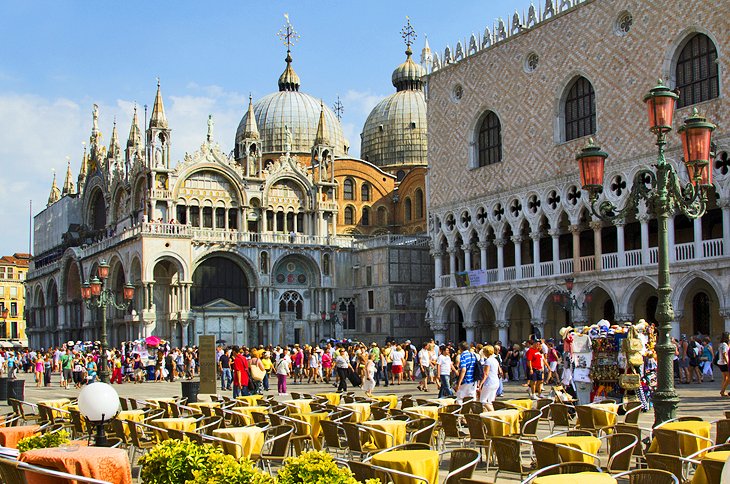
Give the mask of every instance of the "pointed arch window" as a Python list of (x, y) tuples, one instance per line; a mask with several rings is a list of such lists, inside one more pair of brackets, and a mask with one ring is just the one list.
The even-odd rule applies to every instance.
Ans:
[(417, 189), (415, 193), (415, 219), (422, 219), (424, 216), (423, 197), (423, 193), (421, 189)]
[(706, 34), (697, 33), (687, 41), (679, 55), (676, 66), (676, 86), (679, 92), (678, 108), (684, 107), (719, 97), (719, 81), (716, 46)]
[(361, 200), (364, 201), (370, 201), (370, 187), (368, 183), (363, 183), (362, 187), (361, 188)]
[(344, 180), (343, 189), (343, 198), (346, 200), (354, 200), (354, 183), (352, 179), (348, 178)]
[(349, 206), (345, 208), (344, 215), (344, 221), (345, 225), (353, 225), (354, 221), (354, 210), (353, 208)]
[(488, 111), (484, 116), (479, 128), (478, 139), (478, 150), (479, 166), (486, 166), (502, 161), (501, 124), (499, 119), (493, 111)]
[(412, 219), (412, 203), (410, 198), (406, 198), (404, 204), (404, 220), (409, 223)]
[(565, 141), (568, 141), (596, 133), (596, 117), (595, 94), (592, 84), (585, 77), (580, 77), (574, 81), (569, 90), (566, 98), (564, 107), (565, 125)]

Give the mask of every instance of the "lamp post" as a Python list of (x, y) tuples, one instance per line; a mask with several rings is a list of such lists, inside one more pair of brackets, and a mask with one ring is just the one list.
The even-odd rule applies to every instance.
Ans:
[(8, 308), (4, 307), (3, 306), (2, 313), (2, 318), (3, 320), (2, 325), (0, 328), (0, 338), (5, 339), (7, 338), (7, 320), (9, 316), (9, 312)]
[(119, 310), (126, 310), (129, 306), (134, 296), (135, 288), (131, 283), (127, 283), (123, 288), (123, 302), (118, 304), (116, 294), (110, 289), (104, 287), (109, 274), (109, 265), (103, 260), (98, 264), (97, 273), (90, 282), (86, 281), (83, 285), (81, 291), (83, 299), (88, 309), (101, 308), (102, 317), (101, 324), (101, 349), (99, 369), (98, 372), (100, 380), (105, 383), (109, 383), (109, 375), (106, 348), (107, 350), (107, 339), (106, 312), (107, 306), (112, 306)]
[(573, 315), (573, 310), (585, 311), (592, 300), (592, 295), (590, 291), (583, 291), (583, 303), (578, 303), (577, 297), (573, 292), (574, 282), (574, 278), (569, 277), (565, 279), (566, 290), (561, 289), (556, 291), (552, 294), (553, 302), (568, 313), (568, 324), (572, 324), (574, 322)]
[(650, 131), (656, 136), (657, 160), (653, 169), (640, 169), (635, 176), (624, 208), (618, 208), (607, 200), (597, 203), (603, 184), (605, 159), (609, 156), (590, 140), (588, 144), (577, 156), (583, 189), (588, 191), (593, 214), (602, 220), (613, 222), (634, 213), (642, 199), (657, 218), (658, 234), (658, 302), (656, 316), (658, 323), (658, 343), (656, 348), (658, 357), (657, 390), (654, 394), (655, 426), (675, 417), (679, 399), (674, 387), (672, 360), (675, 350), (670, 337), (674, 312), (672, 307), (669, 268), (667, 224), (668, 217), (673, 213), (681, 213), (692, 219), (700, 218), (706, 211), (708, 189), (712, 183), (712, 170), (709, 165), (711, 156), (711, 133), (717, 127), (699, 115), (696, 109), (678, 130), (683, 148), (683, 160), (689, 175), (689, 182), (683, 186), (674, 167), (666, 161), (664, 153), (678, 95), (660, 82), (643, 98), (648, 110)]

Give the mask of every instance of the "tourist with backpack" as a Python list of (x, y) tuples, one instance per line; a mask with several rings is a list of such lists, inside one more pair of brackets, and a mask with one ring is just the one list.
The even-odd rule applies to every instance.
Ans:
[(477, 382), (481, 381), (483, 377), (483, 371), (476, 355), (472, 352), (468, 343), (464, 341), (460, 343), (459, 365), (459, 374), (457, 382), (455, 386), (456, 396), (457, 403), (462, 404), (464, 399), (469, 397), (472, 399), (476, 399)]

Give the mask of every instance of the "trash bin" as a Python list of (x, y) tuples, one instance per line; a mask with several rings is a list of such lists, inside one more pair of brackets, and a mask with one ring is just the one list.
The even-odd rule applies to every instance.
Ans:
[(187, 403), (196, 403), (200, 385), (200, 381), (181, 381), (182, 390), (181, 388), (182, 397), (187, 399)]
[(7, 386), (8, 382), (8, 377), (0, 377), (0, 401), (5, 400), (7, 400), (8, 394)]
[(6, 388), (7, 390), (7, 398), (10, 399), (24, 400), (24, 389), (25, 379), (14, 379), (12, 380), (8, 380)]

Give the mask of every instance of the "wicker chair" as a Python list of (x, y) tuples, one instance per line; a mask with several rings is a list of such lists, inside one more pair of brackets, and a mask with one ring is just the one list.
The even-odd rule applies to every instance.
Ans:
[(637, 437), (631, 434), (615, 433), (603, 437), (608, 443), (608, 451), (609, 459), (607, 465), (604, 469), (606, 472), (613, 473), (629, 471), (635, 446), (639, 443)]
[(328, 452), (338, 455), (347, 451), (347, 440), (343, 429), (338, 423), (330, 420), (323, 420), (320, 422), (324, 441), (324, 449)]
[(625, 472), (614, 476), (616, 479), (627, 480), (629, 484), (680, 484), (680, 482), (675, 475), (670, 472), (657, 469), (636, 469), (631, 471)]
[(655, 428), (653, 432), (653, 436), (656, 440), (657, 444), (657, 453), (677, 456), (681, 456), (680, 437), (677, 431), (660, 428)]
[(551, 433), (555, 427), (564, 427), (568, 430), (571, 430), (574, 426), (570, 412), (571, 407), (561, 403), (554, 403), (550, 405), (550, 413)]
[(469, 414), (475, 414), (477, 415), (484, 412), (484, 407), (482, 403), (478, 401), (471, 401), (463, 404), (462, 408), (462, 412), (464, 415)]
[(638, 420), (640, 415), (643, 408), (642, 403), (638, 401), (630, 401), (622, 405), (625, 412), (622, 424), (631, 424), (638, 425)]
[(258, 462), (263, 466), (267, 466), (270, 474), (272, 470), (272, 462), (281, 465), (288, 455), (291, 437), (295, 429), (290, 425), (281, 425), (269, 428), (266, 434), (265, 440), (260, 454), (251, 455), (251, 460)]
[(583, 472), (600, 472), (601, 470), (593, 464), (582, 462), (565, 462), (540, 469), (527, 477), (521, 484), (530, 484), (536, 477), (563, 474), (575, 474)]
[(708, 459), (703, 459), (701, 462), (702, 471), (704, 471), (708, 484), (722, 484), (721, 480), (724, 466), (725, 462), (721, 461), (717, 461)]
[(466, 414), (464, 417), (469, 434), (469, 443), (481, 450), (485, 448), (486, 452), (487, 472), (488, 470), (492, 452), (492, 440), (482, 419), (478, 414)]
[(24, 472), (18, 468), (18, 461), (5, 458), (0, 458), (0, 481), (6, 484), (26, 484)]
[(520, 438), (530, 440), (538, 438), (537, 433), (539, 422), (542, 417), (542, 410), (527, 410), (522, 413), (522, 423), (520, 431)]
[(658, 469), (667, 471), (676, 476), (680, 483), (686, 482), (688, 473), (687, 468), (689, 464), (699, 464), (699, 461), (693, 461), (679, 456), (655, 453), (646, 453), (646, 459), (649, 469)]
[(633, 454), (636, 459), (638, 464), (645, 462), (644, 451), (644, 447), (642, 439), (642, 428), (634, 425), (624, 424), (617, 424), (614, 429), (616, 433), (629, 434), (633, 435), (637, 438), (638, 442), (634, 447)]
[(578, 423), (577, 427), (582, 430), (586, 430), (596, 435), (600, 436), (601, 433), (609, 433), (606, 431), (614, 426), (596, 426), (593, 416), (593, 407), (579, 405), (575, 407)]
[(491, 437), (492, 447), (497, 459), (497, 471), (495, 475), (495, 482), (500, 473), (506, 472), (507, 473), (518, 474), (520, 479), (529, 474), (531, 467), (523, 464), (521, 456), (521, 445), (530, 443), (518, 439), (507, 437)]
[(462, 479), (466, 479), (471, 478), (480, 458), (479, 452), (473, 449), (459, 448), (449, 451), (450, 455), (448, 473), (442, 484), (460, 484)]
[(355, 479), (359, 482), (364, 482), (369, 479), (376, 479), (380, 477), (380, 474), (375, 470), (371, 464), (352, 460), (346, 462)]
[(462, 429), (459, 415), (448, 413), (443, 413), (439, 415), (441, 427), (440, 425), (440, 431), (441, 447), (443, 448), (449, 439), (454, 439), (458, 441), (460, 445), (463, 445), (464, 441), (468, 436), (469, 434)]
[(410, 431), (410, 441), (416, 443), (422, 443), (431, 446), (433, 443), (437, 420), (430, 418), (421, 418), (408, 424), (407, 425), (407, 430)]
[(537, 463), (537, 468), (540, 469), (552, 466), (561, 463), (561, 459), (558, 446), (556, 444), (542, 440), (532, 441), (533, 453)]
[[(134, 463), (134, 459), (137, 452), (143, 453), (155, 446), (157, 442), (154, 436), (145, 434), (143, 427), (146, 425), (127, 420), (126, 422), (129, 428), (132, 453), (130, 460), (133, 465)], [(151, 426), (145, 426), (150, 427), (150, 430), (153, 430)]]
[(722, 419), (716, 421), (716, 436), (715, 443), (718, 444), (726, 443), (730, 438), (730, 419)]

